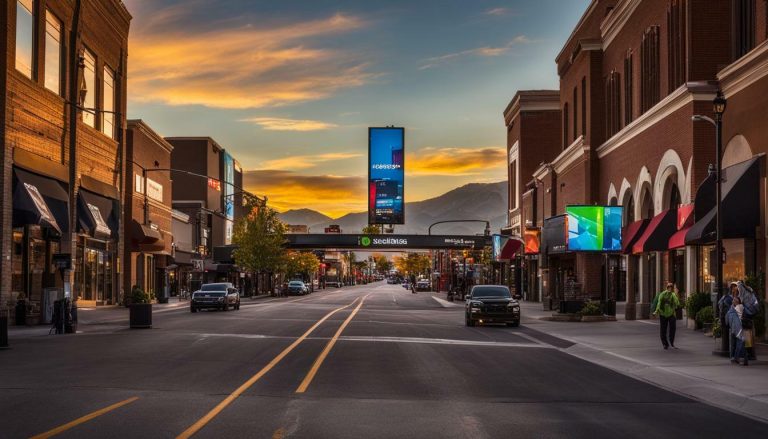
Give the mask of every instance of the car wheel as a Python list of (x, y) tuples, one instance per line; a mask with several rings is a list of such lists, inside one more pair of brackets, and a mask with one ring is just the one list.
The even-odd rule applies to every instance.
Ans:
[(469, 327), (474, 327), (475, 325), (475, 324), (474, 320), (473, 320), (468, 317), (466, 317), (465, 320), (465, 325)]
[(236, 305), (235, 310), (239, 310), (240, 308), (240, 303), (239, 301)]
[(226, 312), (229, 311), (229, 304), (225, 303), (222, 308), (222, 310)]
[(198, 311), (196, 307), (192, 306), (190, 308), (191, 313), (196, 313)]
[(507, 322), (507, 326), (512, 327), (519, 327), (520, 323), (519, 321), (514, 321), (516, 322)]

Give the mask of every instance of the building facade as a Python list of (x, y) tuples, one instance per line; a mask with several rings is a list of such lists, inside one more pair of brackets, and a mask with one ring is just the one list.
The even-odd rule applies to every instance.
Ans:
[(174, 244), (172, 221), (172, 193), (171, 158), (173, 147), (141, 120), (129, 120), (127, 125), (126, 146), (126, 157), (124, 219), (125, 229), (124, 284), (131, 287), (135, 285), (140, 287), (163, 302), (170, 296), (169, 268), (173, 268)]
[[(648, 318), (653, 297), (669, 279), (685, 294), (713, 291), (711, 266), (714, 177), (708, 171), (715, 162), (715, 130), (710, 124), (692, 119), (698, 115), (713, 117), (713, 100), (720, 89), (728, 101), (724, 122), (724, 163), (726, 180), (723, 202), (728, 211), (752, 212), (750, 206), (756, 206), (757, 213), (742, 221), (740, 227), (726, 228), (725, 282), (765, 272), (765, 199), (760, 188), (748, 204), (736, 196), (738, 186), (750, 181), (757, 188), (764, 187), (763, 126), (758, 115), (765, 103), (761, 62), (766, 44), (766, 3), (752, 0), (593, 0), (556, 59), (560, 83), (561, 150), (544, 160), (532, 174), (541, 195), (527, 203), (544, 217), (541, 257), (546, 264), (541, 283), (543, 297), (554, 306), (571, 298), (626, 301), (626, 318)], [(623, 205), (623, 252), (608, 254), (569, 252), (564, 241), (562, 216), (567, 205)]]
[(0, 278), (0, 308), (11, 307), (18, 298), (26, 299), (29, 322), (38, 323), (50, 321), (52, 301), (66, 294), (82, 306), (118, 303), (124, 291), (121, 275), (122, 233), (121, 209), (124, 155), (123, 128), (125, 124), (127, 53), (130, 14), (119, 0), (80, 0), (74, 1), (16, 0), (4, 2), (0, 14), (4, 55), (1, 67), (3, 88), (0, 94), (0, 136), (3, 140), (0, 185), (4, 202), (0, 222), (0, 252), (2, 259)]

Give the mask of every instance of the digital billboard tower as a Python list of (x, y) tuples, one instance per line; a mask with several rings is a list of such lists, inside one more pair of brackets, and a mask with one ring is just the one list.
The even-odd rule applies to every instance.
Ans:
[(390, 127), (379, 128), (371, 127), (369, 131), (369, 185), (368, 190), (369, 224), (404, 224), (404, 128)]

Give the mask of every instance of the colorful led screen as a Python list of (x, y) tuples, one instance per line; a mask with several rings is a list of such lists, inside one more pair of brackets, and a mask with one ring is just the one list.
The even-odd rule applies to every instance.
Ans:
[(621, 232), (623, 208), (619, 206), (566, 206), (568, 236), (567, 245), (569, 251), (577, 251), (608, 252), (621, 251)]
[(369, 209), (369, 224), (404, 224), (404, 128), (387, 127), (385, 128), (369, 128), (369, 185), (368, 189), (369, 197), (368, 203)]

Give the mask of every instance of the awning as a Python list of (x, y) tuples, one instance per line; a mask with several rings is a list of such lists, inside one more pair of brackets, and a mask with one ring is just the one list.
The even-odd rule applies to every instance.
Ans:
[(678, 231), (670, 238), (668, 247), (671, 250), (685, 247), (685, 237), (693, 224), (693, 218), (694, 206), (692, 203), (687, 205), (681, 205), (677, 211), (677, 227)]
[(642, 235), (650, 221), (649, 219), (644, 219), (630, 223), (622, 229), (622, 250), (624, 254), (628, 254), (632, 253), (632, 248), (635, 243)]
[(69, 231), (69, 196), (62, 184), (53, 179), (19, 169), (14, 167), (13, 212), (13, 226), (20, 226), (31, 224), (36, 224), (53, 229), (60, 234)]
[[(724, 169), (723, 175), (725, 180), (722, 184), (722, 201), (721, 205), (723, 217), (723, 239), (755, 239), (760, 222), (760, 197), (761, 161), (764, 157), (760, 155), (744, 162), (736, 164)], [(707, 212), (701, 216), (697, 205), (695, 223), (686, 234), (684, 242), (688, 245), (700, 245), (712, 243), (716, 240), (716, 207), (714, 206)], [(714, 194), (715, 186), (702, 184), (697, 193), (696, 199), (709, 197), (710, 191)]]
[(213, 258), (214, 262), (219, 263), (224, 263), (231, 264), (235, 263), (233, 254), (234, 250), (238, 248), (236, 245), (226, 245), (224, 246), (215, 246), (213, 249)]
[(517, 237), (509, 237), (506, 242), (502, 248), (499, 256), (499, 260), (506, 261), (511, 260), (515, 258), (515, 254), (522, 248), (523, 242), (521, 238)]
[(107, 239), (117, 236), (119, 227), (119, 220), (117, 217), (117, 210), (115, 205), (117, 201), (85, 190), (81, 188), (78, 193), (78, 221), (80, 228), (94, 238), (103, 239)]
[(676, 231), (677, 209), (669, 209), (652, 218), (642, 235), (636, 241), (632, 248), (632, 253), (637, 254), (658, 251), (665, 251), (669, 249), (669, 240)]
[(205, 271), (210, 272), (227, 273), (232, 271), (236, 271), (237, 267), (233, 264), (219, 264), (210, 262), (206, 262), (204, 268), (205, 266)]
[(155, 229), (150, 225), (141, 224), (134, 219), (131, 223), (131, 246), (133, 251), (154, 252), (161, 252), (165, 250), (165, 241), (161, 232)]

